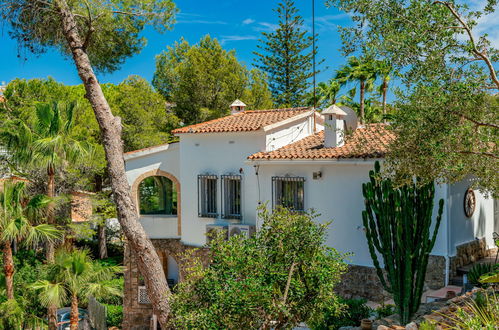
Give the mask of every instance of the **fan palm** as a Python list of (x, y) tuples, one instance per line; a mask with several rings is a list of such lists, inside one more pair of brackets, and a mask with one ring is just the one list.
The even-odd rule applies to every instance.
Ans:
[(97, 298), (111, 295), (122, 296), (121, 290), (110, 284), (109, 280), (113, 278), (115, 274), (122, 271), (121, 267), (115, 266), (104, 266), (92, 260), (86, 250), (74, 250), (70, 251), (62, 249), (56, 252), (54, 263), (48, 266), (48, 278), (44, 280), (39, 280), (32, 285), (32, 288), (39, 291), (40, 300), (44, 306), (55, 306), (60, 307), (67, 301), (71, 301), (70, 325), (70, 329), (74, 330), (78, 329), (78, 324), (79, 314), (78, 310), (79, 302), (86, 299), (91, 295)]
[[(343, 86), (351, 82), (359, 82), (360, 87), (359, 114), (361, 124), (363, 124), (365, 120), (365, 113), (364, 109), (365, 105), (365, 93), (373, 88), (373, 84), (377, 77), (377, 72), (374, 63), (371, 59), (366, 57), (360, 58), (353, 56), (348, 58), (347, 64), (343, 66), (338, 70), (337, 70), (335, 79)], [(348, 93), (353, 97), (355, 94), (355, 88)]]
[[(11, 161), (14, 165), (24, 167), (41, 167), (47, 170), (47, 196), (51, 198), (55, 197), (55, 178), (58, 169), (68, 163), (76, 163), (82, 160), (88, 155), (90, 148), (86, 142), (81, 142), (73, 138), (72, 134), (73, 124), (73, 114), (77, 103), (68, 103), (64, 105), (55, 102), (51, 104), (41, 103), (36, 105), (34, 122), (31, 126), (27, 121), (17, 120), (11, 120), (4, 124), (1, 134), (8, 151)], [(51, 202), (47, 208), (47, 224), (55, 224), (54, 206)], [(46, 257), (51, 262), (54, 258), (54, 242), (50, 241), (47, 245)]]
[(387, 98), (388, 86), (391, 79), (391, 75), (394, 71), (393, 67), (389, 61), (383, 60), (385, 61), (375, 61), (375, 69), (382, 80), (380, 87), (380, 93), (382, 96), (382, 112), (384, 117), (386, 116), (387, 104)]
[(11, 246), (13, 242), (21, 243), (28, 246), (35, 246), (41, 242), (54, 241), (60, 237), (60, 233), (54, 226), (41, 223), (37, 223), (36, 219), (45, 208), (50, 201), (48, 197), (41, 195), (36, 196), (30, 199), (27, 197), (25, 182), (15, 182), (11, 180), (6, 180), (0, 192), (0, 242), (3, 246), (3, 262), (7, 300), (14, 299), (13, 275), (15, 270), (14, 266)]

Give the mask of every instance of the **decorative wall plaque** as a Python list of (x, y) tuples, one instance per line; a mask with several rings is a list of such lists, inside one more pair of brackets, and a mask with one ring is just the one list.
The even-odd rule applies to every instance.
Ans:
[(466, 192), (464, 198), (464, 212), (467, 217), (470, 218), (473, 214), (475, 210), (476, 206), (476, 198), (473, 189), (469, 188)]

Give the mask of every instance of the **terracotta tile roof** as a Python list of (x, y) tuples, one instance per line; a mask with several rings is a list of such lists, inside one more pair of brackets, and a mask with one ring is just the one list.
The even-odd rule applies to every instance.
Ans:
[(388, 130), (386, 124), (369, 124), (364, 127), (356, 129), (351, 136), (347, 136), (345, 144), (341, 147), (331, 148), (324, 148), (324, 131), (320, 132), (271, 152), (263, 152), (255, 153), (247, 158), (251, 160), (302, 159), (327, 159), (350, 158), (379, 158), (384, 156), (388, 149), (389, 144), (394, 141), (395, 137), (392, 131)]
[(174, 130), (171, 132), (175, 134), (182, 133), (206, 133), (229, 132), (236, 132), (255, 131), (269, 125), (274, 124), (279, 122), (310, 111), (312, 109), (305, 107), (299, 108), (276, 109), (268, 110), (249, 110), (198, 124), (188, 126)]

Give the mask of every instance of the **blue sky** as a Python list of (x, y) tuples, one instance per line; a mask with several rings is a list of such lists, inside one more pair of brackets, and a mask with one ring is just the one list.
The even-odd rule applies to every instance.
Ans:
[[(115, 73), (98, 76), (101, 82), (119, 83), (130, 75), (137, 74), (151, 81), (155, 67), (155, 56), (182, 37), (191, 43), (197, 42), (203, 35), (208, 34), (218, 39), (226, 49), (234, 49), (238, 58), (250, 68), (254, 62), (253, 51), (257, 50), (258, 39), (263, 31), (271, 31), (278, 21), (273, 10), (279, 1), (257, 0), (249, 1), (227, 0), (212, 0), (198, 1), (178, 0), (176, 3), (180, 11), (173, 29), (162, 35), (149, 28), (142, 34), (148, 39), (148, 43), (141, 53), (131, 58)], [(30, 55), (26, 61), (18, 58), (17, 45), (8, 35), (5, 29), (0, 31), (0, 64), (0, 82), (8, 82), (15, 78), (45, 78), (50, 76), (66, 84), (80, 84), (73, 62), (54, 51), (50, 51), (38, 57)], [(341, 42), (337, 29), (338, 24), (343, 26), (351, 24), (349, 16), (333, 8), (327, 9), (322, 1), (316, 0), (316, 31), (319, 35), (318, 45), (319, 49), (319, 57), (325, 59), (324, 65), (329, 68), (318, 76), (318, 81), (330, 79), (335, 69), (345, 61), (340, 52)], [(296, 4), (305, 20), (305, 28), (311, 28), (311, 0), (296, 0)]]

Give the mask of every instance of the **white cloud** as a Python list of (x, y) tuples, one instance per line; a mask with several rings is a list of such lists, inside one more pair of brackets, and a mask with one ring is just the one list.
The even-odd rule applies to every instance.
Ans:
[(278, 24), (276, 24), (265, 22), (259, 22), (257, 27), (253, 28), (257, 31), (271, 32), (275, 31), (278, 27)]
[(228, 42), (237, 41), (253, 40), (257, 40), (258, 38), (257, 36), (251, 35), (229, 35), (225, 36), (222, 36), (221, 39), (221, 44), (224, 44)]
[(243, 26), (244, 25), (248, 25), (251, 24), (255, 22), (255, 20), (250, 18), (248, 18), (242, 21)]

